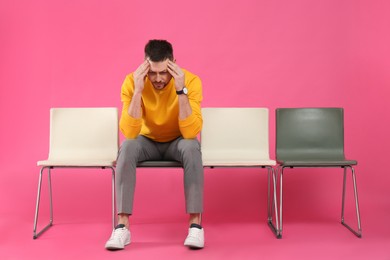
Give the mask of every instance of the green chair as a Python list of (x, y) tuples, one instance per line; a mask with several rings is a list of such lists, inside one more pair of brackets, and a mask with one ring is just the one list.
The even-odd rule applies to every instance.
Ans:
[[(283, 192), (283, 175), (285, 168), (329, 167), (338, 167), (343, 168), (344, 172), (342, 199), (341, 223), (359, 238), (361, 237), (361, 225), (355, 172), (353, 167), (358, 161), (345, 159), (344, 150), (344, 121), (343, 108), (280, 108), (276, 110), (276, 159), (278, 163), (278, 175), (280, 192), (279, 203), (279, 214), (280, 218), (279, 225), (280, 228), (279, 233), (281, 237), (283, 228), (282, 224)], [(345, 223), (344, 216), (347, 169), (350, 169), (353, 185), (357, 222), (357, 231)]]

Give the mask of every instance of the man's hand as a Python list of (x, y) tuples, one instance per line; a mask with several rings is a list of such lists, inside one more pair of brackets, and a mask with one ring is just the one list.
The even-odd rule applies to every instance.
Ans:
[(144, 88), (144, 84), (145, 78), (149, 70), (150, 66), (149, 60), (145, 60), (137, 69), (133, 74), (134, 80), (134, 92), (129, 106), (127, 111), (129, 115), (135, 118), (140, 118), (142, 115), (141, 104), (141, 100), (142, 92)]
[(134, 79), (135, 89), (135, 93), (142, 93), (142, 92), (144, 88), (144, 84), (145, 78), (148, 72), (149, 72), (150, 64), (148, 60), (145, 60), (136, 70), (133, 75)]
[[(168, 71), (172, 76), (175, 80), (175, 85), (176, 91), (178, 91), (182, 90), (185, 86), (185, 75), (183, 70), (175, 63), (169, 60), (167, 65)], [(179, 95), (179, 118), (180, 120), (184, 120), (186, 118), (191, 115), (192, 111), (187, 95)]]
[(168, 72), (174, 77), (175, 81), (175, 87), (177, 91), (178, 91), (182, 90), (185, 86), (185, 75), (182, 69), (175, 63), (169, 60), (167, 66), (168, 64)]

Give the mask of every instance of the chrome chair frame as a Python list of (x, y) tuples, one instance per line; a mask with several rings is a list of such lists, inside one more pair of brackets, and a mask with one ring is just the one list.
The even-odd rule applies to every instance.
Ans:
[[(54, 219), (53, 216), (53, 202), (52, 195), (51, 174), (51, 170), (55, 168), (95, 168), (104, 169), (109, 168), (112, 172), (112, 224), (113, 230), (115, 227), (115, 171), (114, 167), (106, 166), (101, 166), (97, 167), (91, 166), (76, 166), (78, 167), (70, 166), (43, 166), (40, 171), (38, 183), (38, 188), (36, 204), (34, 221), (33, 234), (33, 239), (37, 238), (44, 232), (50, 228), (53, 224)], [(50, 216), (49, 223), (39, 231), (37, 233), (37, 228), (38, 222), (39, 212), (41, 193), (42, 182), (43, 174), (45, 169), (47, 169), (48, 181), (49, 204)]]
[[(239, 168), (259, 168), (263, 169), (266, 168), (268, 172), (268, 176), (267, 203), (268, 224), (274, 234), (277, 238), (281, 238), (281, 235), (279, 233), (279, 220), (277, 208), (276, 183), (276, 175), (272, 166), (239, 166)], [(182, 163), (175, 161), (144, 161), (137, 164), (137, 168), (183, 168)], [(211, 168), (209, 169), (218, 168), (238, 168), (238, 166), (204, 166), (204, 168)], [(271, 178), (272, 176), (273, 190), (273, 199), (271, 196)], [(275, 225), (273, 219), (273, 213), (275, 213)]]
[[(278, 178), (280, 190), (279, 201), (279, 205), (280, 225), (279, 234), (282, 238), (283, 228), (283, 218), (282, 220), (283, 212), (283, 174), (285, 168), (326, 168), (324, 167), (331, 168), (344, 168), (343, 180), (342, 201), (341, 220), (341, 224), (343, 225), (355, 235), (360, 238), (362, 237), (362, 233), (360, 213), (359, 206), (357, 186), (356, 180), (356, 176), (354, 168), (350, 165), (345, 166), (314, 166), (310, 167), (306, 166), (278, 166), (277, 173), (278, 171)], [(345, 200), (347, 177), (347, 168), (351, 168), (351, 174), (353, 185), (355, 204), (356, 215), (357, 221), (357, 229), (352, 228), (345, 222), (345, 218), (344, 214), (345, 210)]]
[[(274, 169), (274, 167), (265, 165), (261, 166), (255, 165), (257, 166), (204, 166), (205, 168), (207, 167), (211, 169), (216, 168), (254, 168), (267, 169), (267, 223), (271, 230), (274, 234), (276, 238), (280, 239), (282, 237), (280, 231), (280, 223), (278, 215), (277, 206), (277, 195), (276, 188), (277, 184), (276, 175)], [(273, 183), (273, 195), (271, 198), (271, 183)], [(274, 221), (273, 214), (275, 214), (275, 224)]]

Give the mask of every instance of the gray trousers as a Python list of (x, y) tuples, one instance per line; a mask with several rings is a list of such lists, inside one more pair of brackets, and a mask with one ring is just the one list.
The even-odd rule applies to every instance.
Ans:
[(162, 143), (153, 141), (143, 136), (133, 139), (128, 139), (123, 142), (120, 149), (117, 161), (116, 170), (116, 191), (117, 209), (118, 213), (132, 214), (136, 179), (136, 168), (137, 162), (152, 160), (174, 160), (182, 162), (184, 170), (184, 185), (186, 208), (186, 213), (203, 213), (203, 207), (204, 174), (199, 141), (196, 139), (184, 139), (180, 137), (170, 142)]

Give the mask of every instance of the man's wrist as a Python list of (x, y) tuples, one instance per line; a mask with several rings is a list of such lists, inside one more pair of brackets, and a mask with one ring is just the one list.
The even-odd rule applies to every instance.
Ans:
[(181, 94), (187, 95), (188, 94), (188, 90), (185, 86), (180, 90), (176, 90), (177, 95), (183, 95)]
[(137, 96), (141, 97), (142, 95), (142, 89), (141, 91), (137, 90), (139, 91), (135, 90), (133, 93), (133, 97)]

